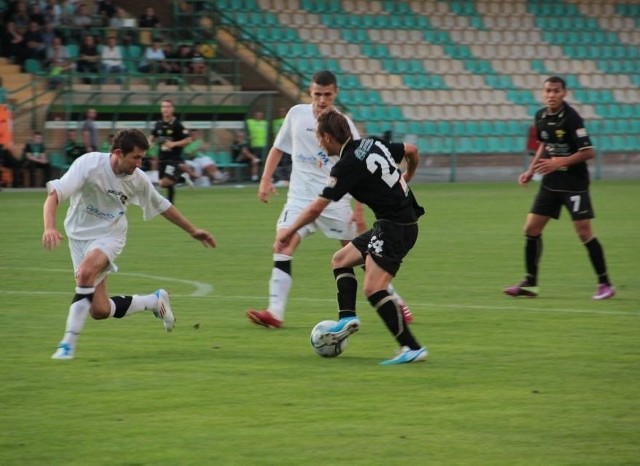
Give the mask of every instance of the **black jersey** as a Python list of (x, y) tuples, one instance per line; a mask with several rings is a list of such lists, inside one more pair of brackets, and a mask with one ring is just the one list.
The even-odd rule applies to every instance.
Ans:
[[(592, 144), (589, 137), (582, 118), (570, 105), (564, 103), (562, 109), (556, 113), (552, 114), (546, 108), (538, 111), (535, 116), (535, 123), (538, 133), (538, 137), (545, 149), (544, 157), (567, 157), (583, 149), (592, 148)], [(544, 176), (542, 182), (546, 188), (558, 191), (583, 191), (589, 188), (589, 174), (586, 161), (553, 172)]]
[(152, 132), (152, 134), (156, 139), (160, 146), (159, 157), (162, 160), (172, 160), (177, 161), (181, 160), (181, 156), (183, 149), (182, 147), (177, 147), (167, 150), (163, 150), (162, 147), (163, 143), (167, 141), (179, 141), (189, 137), (189, 132), (175, 116), (171, 121), (167, 122), (161, 119), (157, 121)]
[(340, 200), (345, 194), (349, 193), (358, 201), (370, 207), (373, 211), (377, 220), (385, 219), (399, 223), (413, 223), (424, 213), (424, 209), (418, 205), (413, 194), (403, 178), (397, 164), (401, 162), (404, 156), (404, 143), (387, 143), (375, 138), (367, 138), (361, 140), (349, 141), (342, 149), (339, 161), (331, 168), (329, 185), (324, 188), (321, 197), (335, 201)]

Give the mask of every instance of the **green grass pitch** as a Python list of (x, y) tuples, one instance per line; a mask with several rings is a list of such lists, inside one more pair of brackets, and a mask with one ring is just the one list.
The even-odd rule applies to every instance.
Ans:
[[(266, 306), (275, 221), (287, 194), (284, 190), (267, 205), (257, 202), (256, 186), (177, 191), (177, 206), (198, 225), (212, 230), (220, 246), (209, 251), (162, 218), (143, 223), (139, 209), (131, 207), (128, 245), (108, 283), (111, 294), (149, 293), (161, 286), (170, 290), (178, 327), (170, 334), (147, 312), (123, 320), (87, 321), (74, 361), (56, 361), (49, 359), (62, 333), (74, 287), (67, 245), (51, 252), (41, 248), (43, 192), (0, 192), (0, 400), (0, 465), (205, 465), (607, 465), (640, 464), (640, 182), (593, 182), (592, 193), (597, 216), (593, 227), (604, 245), (611, 276), (619, 295), (603, 303), (591, 300), (596, 284), (586, 251), (577, 239), (566, 211), (546, 229), (538, 299), (512, 299), (501, 294), (502, 288), (520, 280), (524, 270), (522, 224), (537, 187), (521, 188), (515, 183), (417, 185), (413, 188), (428, 214), (421, 219), (420, 239), (393, 282), (415, 313), (414, 334), (432, 353), (428, 362), (387, 368), (377, 364), (394, 353), (395, 343), (362, 295), (357, 296), (362, 329), (352, 337), (344, 354), (333, 360), (316, 356), (308, 344), (309, 331), (318, 321), (336, 317), (335, 290), (329, 260), (338, 243), (316, 235), (303, 242), (293, 262), (294, 283), (283, 329), (275, 331), (250, 325), (244, 314), (248, 308)], [(67, 207), (60, 210), (59, 228)]]

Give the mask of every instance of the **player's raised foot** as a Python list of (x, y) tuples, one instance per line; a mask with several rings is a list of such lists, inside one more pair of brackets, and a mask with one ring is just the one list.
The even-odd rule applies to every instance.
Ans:
[(258, 325), (263, 326), (269, 328), (280, 328), (283, 322), (277, 319), (267, 310), (261, 310), (250, 309), (246, 314), (250, 321)]
[(615, 294), (615, 288), (610, 285), (606, 284), (599, 284), (595, 294), (593, 295), (592, 299), (597, 300), (602, 300), (612, 298)]
[(57, 348), (57, 349), (51, 357), (52, 359), (63, 360), (69, 360), (74, 358), (74, 348), (70, 344), (66, 343), (60, 343)]
[(360, 326), (360, 321), (358, 317), (354, 316), (342, 318), (332, 327), (327, 330), (320, 338), (325, 344), (334, 345), (340, 342), (359, 330)]
[(539, 292), (539, 288), (536, 286), (532, 286), (525, 280), (520, 283), (520, 284), (506, 288), (502, 291), (506, 294), (513, 297), (536, 297)]
[(403, 316), (403, 318), (406, 324), (410, 324), (413, 322), (414, 318), (412, 313), (410, 309), (406, 304), (407, 303), (403, 303), (399, 305), (399, 308)]
[(428, 356), (428, 350), (424, 347), (420, 348), (416, 350), (413, 350), (406, 346), (404, 346), (398, 351), (396, 356), (389, 360), (384, 361), (379, 364), (384, 365), (393, 365), (409, 363), (425, 361)]
[(170, 301), (170, 295), (166, 290), (162, 289), (157, 289), (154, 294), (158, 297), (158, 306), (153, 312), (156, 317), (162, 319), (165, 328), (167, 332), (171, 332), (175, 326), (175, 318), (171, 308)]

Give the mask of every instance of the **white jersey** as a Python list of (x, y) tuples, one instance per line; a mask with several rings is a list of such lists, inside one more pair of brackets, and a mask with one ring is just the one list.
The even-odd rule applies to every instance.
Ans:
[(56, 190), (60, 204), (70, 198), (70, 204), (64, 224), (67, 237), (78, 240), (92, 240), (109, 236), (126, 238), (127, 226), (126, 211), (130, 203), (142, 207), (144, 220), (149, 220), (170, 208), (171, 203), (157, 192), (148, 178), (142, 170), (136, 169), (132, 175), (116, 175), (111, 167), (109, 153), (90, 152), (76, 159), (62, 178), (47, 182), (48, 193)]
[[(274, 142), (276, 148), (291, 155), (292, 165), (288, 194), (288, 201), (301, 201), (305, 203), (309, 203), (315, 200), (327, 185), (331, 169), (339, 159), (338, 155), (329, 157), (319, 143), (316, 137), (317, 119), (313, 116), (312, 104), (299, 104), (292, 107), (288, 112)], [(360, 135), (352, 121), (347, 117), (354, 139), (360, 139)], [(350, 203), (351, 196), (346, 196), (334, 204), (346, 204)]]

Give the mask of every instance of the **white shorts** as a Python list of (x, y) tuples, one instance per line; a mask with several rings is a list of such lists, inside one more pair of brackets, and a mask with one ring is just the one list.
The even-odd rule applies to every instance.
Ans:
[(199, 156), (191, 160), (186, 161), (187, 164), (193, 168), (198, 176), (202, 176), (203, 171), (208, 167), (215, 164), (211, 158), (207, 156)]
[(100, 249), (107, 257), (109, 261), (108, 267), (102, 272), (98, 276), (93, 286), (97, 285), (104, 280), (107, 274), (119, 271), (115, 261), (122, 252), (125, 245), (125, 238), (106, 237), (93, 240), (76, 240), (69, 238), (69, 246), (75, 275), (82, 261), (89, 252), (94, 249)]
[[(314, 233), (319, 230), (328, 238), (348, 241), (352, 239), (356, 236), (356, 226), (352, 219), (353, 212), (349, 204), (341, 203), (329, 205), (316, 220), (301, 228), (298, 233), (302, 239), (309, 235)], [(285, 229), (292, 225), (300, 214), (309, 204), (300, 202), (288, 201), (284, 207), (277, 222), (277, 230)]]

